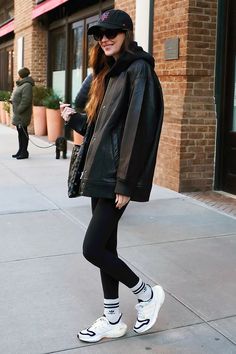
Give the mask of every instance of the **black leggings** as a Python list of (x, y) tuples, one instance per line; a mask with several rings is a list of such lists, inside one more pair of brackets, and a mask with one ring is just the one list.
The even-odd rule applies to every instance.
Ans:
[(104, 199), (92, 198), (92, 209), (93, 215), (86, 233), (83, 245), (83, 256), (90, 262), (100, 268), (101, 278), (104, 294), (104, 298), (109, 299), (115, 299), (119, 297), (118, 289), (119, 285), (119, 282), (121, 282), (131, 289), (133, 287), (138, 283), (139, 279), (137, 275), (118, 257), (117, 250), (117, 235), (118, 223), (126, 207), (125, 205), (122, 209), (115, 208), (115, 199)]

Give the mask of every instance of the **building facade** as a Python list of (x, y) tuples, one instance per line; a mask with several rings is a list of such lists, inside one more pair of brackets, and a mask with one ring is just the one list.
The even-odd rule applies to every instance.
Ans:
[(152, 53), (156, 61), (156, 70), (163, 88), (165, 104), (164, 121), (155, 174), (154, 183), (180, 192), (217, 189), (236, 194), (236, 102), (235, 95), (236, 7), (236, 2), (232, 0), (83, 0), (21, 0), (9, 1), (7, 6), (4, 1), (0, 0), (0, 90), (11, 90), (18, 70), (22, 66), (28, 66), (37, 84), (43, 84), (54, 88), (67, 102), (73, 102), (83, 80), (90, 71), (88, 60), (90, 48), (94, 41), (86, 35), (88, 27), (97, 20), (99, 13), (109, 8), (118, 8), (127, 11), (134, 21), (136, 40), (148, 51)]

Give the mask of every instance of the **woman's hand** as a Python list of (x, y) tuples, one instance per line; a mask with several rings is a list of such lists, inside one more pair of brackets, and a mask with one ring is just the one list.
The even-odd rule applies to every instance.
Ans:
[(67, 106), (66, 104), (61, 104), (60, 106), (61, 114), (62, 118), (67, 122), (69, 121), (71, 115), (75, 113), (76, 113), (75, 109), (72, 108)]
[(116, 208), (120, 209), (126, 205), (130, 200), (130, 197), (124, 195), (116, 194), (116, 200), (115, 198)]

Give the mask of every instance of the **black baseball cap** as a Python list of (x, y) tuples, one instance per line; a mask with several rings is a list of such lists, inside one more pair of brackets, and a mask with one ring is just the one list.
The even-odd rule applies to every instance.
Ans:
[(131, 17), (125, 12), (121, 10), (117, 10), (113, 9), (111, 10), (105, 11), (99, 18), (98, 23), (97, 21), (96, 25), (91, 26), (88, 30), (88, 35), (91, 35), (95, 33), (100, 29), (112, 29), (133, 30), (133, 23)]

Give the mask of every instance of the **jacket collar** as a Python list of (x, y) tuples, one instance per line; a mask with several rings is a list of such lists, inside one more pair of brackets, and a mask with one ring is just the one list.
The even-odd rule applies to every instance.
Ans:
[(121, 54), (121, 55), (116, 62), (114, 59), (109, 62), (110, 66), (110, 70), (107, 75), (108, 77), (109, 78), (114, 76), (118, 76), (121, 72), (125, 71), (131, 64), (133, 62), (139, 59), (142, 59), (146, 61), (154, 68), (155, 64), (154, 59), (151, 55), (143, 50), (142, 47), (138, 46), (136, 41), (135, 43), (135, 41), (131, 44), (130, 49), (130, 51), (126, 51)]

